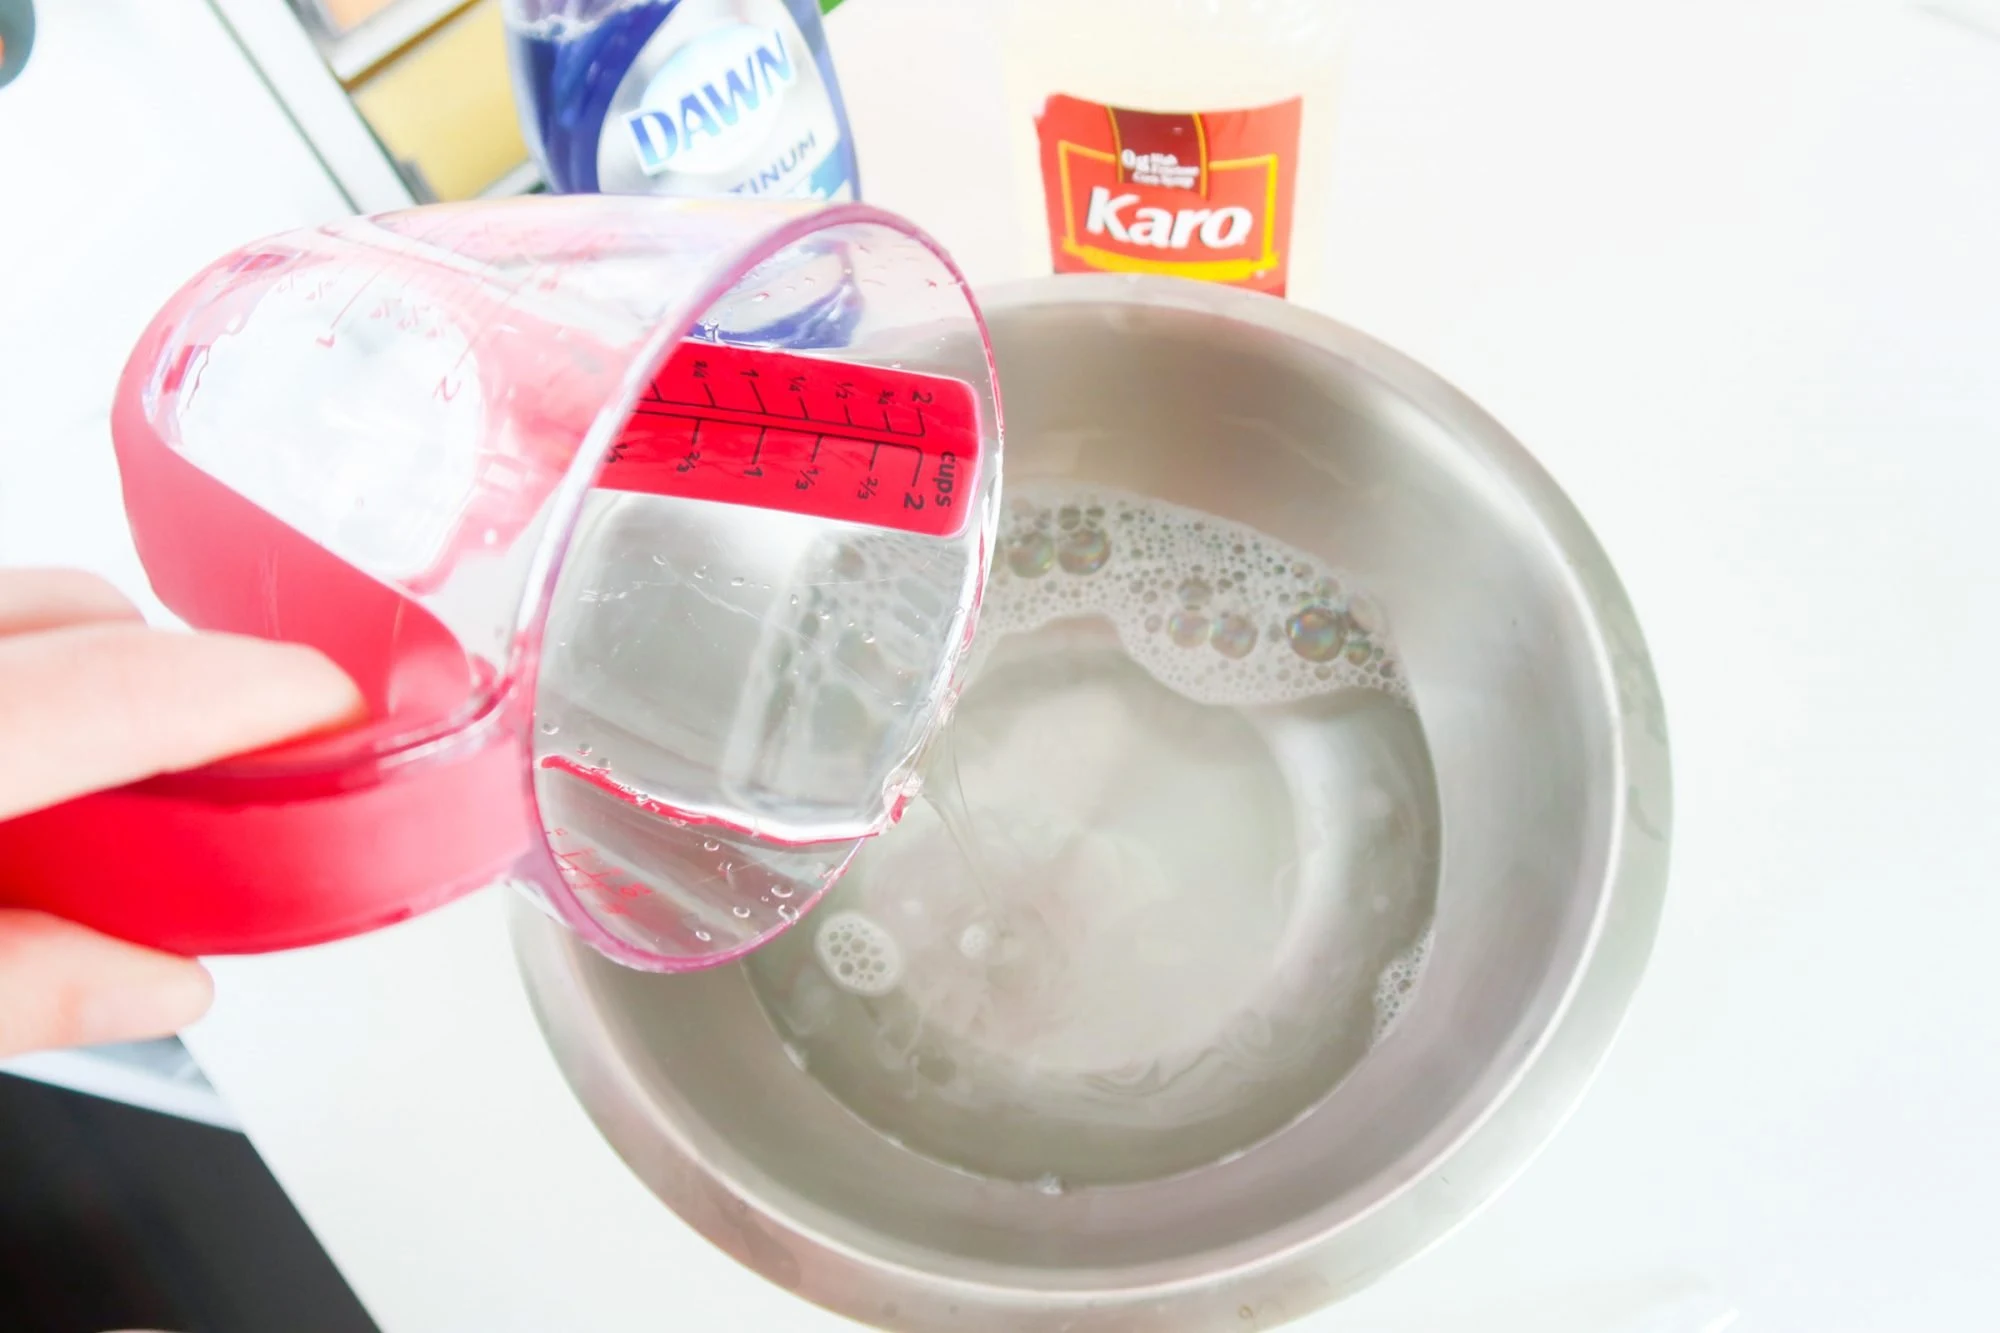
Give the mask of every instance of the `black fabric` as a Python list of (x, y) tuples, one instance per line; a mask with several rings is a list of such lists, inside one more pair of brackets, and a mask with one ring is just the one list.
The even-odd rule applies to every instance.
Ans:
[(0, 1074), (0, 1333), (97, 1333), (134, 1328), (178, 1333), (376, 1333), (375, 1327), (245, 1137), (235, 1133)]

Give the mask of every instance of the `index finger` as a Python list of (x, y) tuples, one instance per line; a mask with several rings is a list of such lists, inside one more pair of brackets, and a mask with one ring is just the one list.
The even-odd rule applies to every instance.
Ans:
[(0, 820), (81, 795), (251, 751), (359, 719), (365, 706), (354, 684), (328, 660), (310, 648), (244, 637), (156, 630), (134, 623), (108, 622), (0, 638)]
[(75, 923), (30, 911), (0, 909), (0, 1058), (40, 1049), (141, 1039), (169, 1033), (197, 1019), (209, 1003), (213, 987), (205, 970), (196, 962), (108, 937)]

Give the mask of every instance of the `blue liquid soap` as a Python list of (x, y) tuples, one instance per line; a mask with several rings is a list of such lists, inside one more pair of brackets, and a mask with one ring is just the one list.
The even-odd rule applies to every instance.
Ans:
[(507, 12), (510, 59), (525, 138), (554, 191), (850, 199), (858, 197), (858, 178), (849, 125), (826, 44), (818, 0), (508, 0)]

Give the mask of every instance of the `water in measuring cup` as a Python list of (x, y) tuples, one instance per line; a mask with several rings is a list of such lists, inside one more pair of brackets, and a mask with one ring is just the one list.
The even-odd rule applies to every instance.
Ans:
[(653, 933), (681, 934), (691, 946), (750, 939), (793, 919), (845, 862), (856, 840), (884, 826), (899, 803), (935, 701), (950, 684), (937, 646), (962, 633), (967, 557), (948, 542), (781, 512), (601, 490), (589, 498), (558, 583), (544, 641), (537, 695), (536, 793), (558, 862), (572, 889)]
[(1052, 1189), (1161, 1177), (1239, 1153), (1307, 1111), (1384, 1036), (1421, 979), (1435, 890), (1437, 811), (1428, 754), (1384, 615), (1340, 572), (1240, 525), (1143, 498), (1093, 488), (1015, 488), (981, 622), (981, 661), (927, 770), (923, 800), (866, 849), (810, 920), (748, 960), (750, 979), (782, 1039), (810, 1076), (862, 1118), (912, 1149), (969, 1171)]

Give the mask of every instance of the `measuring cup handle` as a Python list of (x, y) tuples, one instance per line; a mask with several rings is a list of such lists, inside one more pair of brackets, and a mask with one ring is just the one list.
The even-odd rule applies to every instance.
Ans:
[(197, 281), (175, 297), (143, 334), (122, 372), (112, 406), (112, 437), (128, 526), (156, 596), (183, 619), (196, 627), (306, 644), (324, 652), (354, 679), (376, 720), (400, 722), (403, 734), (418, 734), (461, 720), (478, 688), (477, 669), (452, 631), (416, 599), (359, 569), (196, 465), (167, 439), (149, 409), (156, 373), (165, 387), (177, 384), (198, 348), (184, 347), (172, 357), (168, 350)]
[(165, 777), (92, 795), (0, 823), (0, 906), (43, 910), (134, 942), (186, 955), (262, 952), (308, 945), (385, 926), (421, 913), (504, 876), (528, 849), (535, 828), (521, 744), (497, 722), (458, 751), (357, 786), (252, 777), (218, 768)]
[[(504, 688), (468, 656), (451, 630), (414, 598), (356, 568), (199, 467), (163, 435), (148, 406), (177, 387), (204, 348), (190, 344), (169, 355), (189, 309), (201, 296), (205, 274), (172, 299), (141, 337), (121, 376), (113, 401), (112, 432), (127, 515), (140, 556), (160, 599), (194, 626), (306, 643), (324, 652), (356, 679), (372, 715), (360, 728), (276, 755), (231, 762), (89, 796), (0, 823), (0, 905), (45, 910), (128, 940), (184, 954), (252, 952), (300, 946), (367, 930), (415, 915), (503, 875), (530, 847), (537, 830), (521, 721), (510, 714)], [(329, 758), (326, 747), (344, 742), (346, 763)]]

